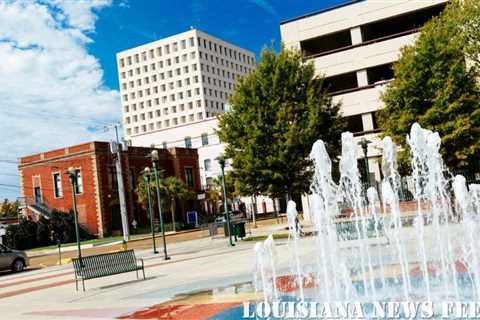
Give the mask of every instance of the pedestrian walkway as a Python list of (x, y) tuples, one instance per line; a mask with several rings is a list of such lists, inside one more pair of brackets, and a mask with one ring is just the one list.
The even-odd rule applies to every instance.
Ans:
[[(254, 242), (238, 241), (234, 247), (230, 247), (226, 238), (221, 237), (213, 239), (209, 237), (168, 244), (168, 253), (172, 260), (164, 261), (162, 252), (154, 256), (150, 247), (136, 250), (136, 256), (144, 259), (147, 280), (137, 280), (135, 272), (85, 281), (87, 292), (75, 291), (73, 268), (70, 264), (33, 270), (17, 274), (0, 275), (0, 310), (2, 310), (2, 318), (9, 319), (81, 319), (90, 318), (111, 319), (132, 313), (168, 301), (177, 294), (216, 288), (251, 281), (254, 258), (253, 250)], [(255, 233), (267, 232), (269, 228), (259, 227)]]

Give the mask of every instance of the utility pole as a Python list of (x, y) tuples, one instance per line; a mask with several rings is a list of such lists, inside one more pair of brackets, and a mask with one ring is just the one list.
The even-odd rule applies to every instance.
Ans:
[(364, 155), (365, 170), (365, 174), (367, 186), (370, 186), (370, 173), (368, 159), (368, 146), (371, 142), (371, 141), (364, 138), (362, 138), (358, 143), (358, 145), (360, 145), (363, 151)]
[(216, 158), (219, 163), (221, 168), (222, 178), (222, 184), (224, 203), (224, 213), (226, 218), (228, 237), (229, 235), (229, 243), (231, 247), (235, 246), (235, 245), (232, 241), (232, 233), (230, 219), (230, 215), (228, 211), (228, 207), (226, 190), (225, 177), (225, 173), (224, 171), (226, 163), (226, 159), (224, 155), (222, 154)]
[(149, 167), (146, 167), (143, 172), (143, 176), (146, 184), (147, 193), (148, 201), (148, 210), (149, 214), (151, 231), (152, 234), (153, 252), (155, 254), (159, 253), (156, 249), (155, 236), (155, 231), (153, 221), (153, 212), (152, 208), (151, 191), (150, 192), (151, 185), (150, 180), (151, 182), (151, 171)]
[(115, 164), (116, 170), (118, 189), (119, 200), (123, 234), (123, 240), (128, 243), (129, 239), (129, 231), (128, 214), (127, 210), (124, 183), (123, 176), (122, 161), (121, 156), (122, 146), (119, 140), (118, 128), (119, 124), (117, 123), (104, 127), (108, 131), (110, 128), (114, 128), (116, 137), (116, 142), (112, 143), (112, 147), (111, 149), (112, 153), (116, 154)]
[(76, 237), (77, 246), (77, 250), (79, 261), (81, 266), (83, 266), (80, 239), (78, 216), (76, 200), (77, 186), (77, 173), (74, 167), (69, 167), (66, 172), (70, 179), (72, 190), (72, 207), (74, 214), (74, 221)]
[(158, 170), (159, 164), (159, 157), (158, 150), (153, 149), (155, 150), (152, 150), (149, 157), (150, 157), (152, 162), (154, 174), (156, 188), (157, 198), (157, 204), (159, 213), (160, 225), (162, 234), (163, 242), (164, 260), (169, 260), (170, 258), (167, 253), (167, 250), (165, 234), (165, 227), (163, 222), (163, 218), (161, 201), (160, 186)]

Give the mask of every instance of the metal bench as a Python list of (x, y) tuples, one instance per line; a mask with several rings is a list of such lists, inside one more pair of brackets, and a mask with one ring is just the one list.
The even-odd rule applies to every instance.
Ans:
[(372, 238), (376, 237), (376, 233), (377, 231), (379, 236), (385, 236), (385, 223), (383, 217), (378, 220), (377, 230), (375, 230), (375, 222), (372, 217), (360, 218), (354, 218), (346, 218), (338, 219), (335, 223), (337, 234), (337, 238), (340, 240), (356, 240), (364, 233), (365, 237)]
[(81, 279), (82, 283), (83, 291), (85, 291), (85, 286), (84, 281), (90, 279), (98, 278), (123, 273), (136, 271), (137, 277), (138, 280), (138, 271), (142, 269), (143, 275), (143, 279), (145, 280), (144, 264), (143, 259), (137, 259), (135, 256), (134, 250), (129, 250), (125, 251), (116, 252), (83, 257), (81, 258), (73, 258), (72, 260), (75, 272), (75, 279), (76, 289), (78, 292), (78, 283)]

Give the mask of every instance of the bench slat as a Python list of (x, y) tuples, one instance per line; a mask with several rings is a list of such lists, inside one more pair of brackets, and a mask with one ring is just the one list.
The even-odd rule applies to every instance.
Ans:
[(85, 280), (122, 273), (127, 272), (142, 270), (142, 267), (137, 265), (137, 260), (134, 253), (134, 250), (130, 250), (126, 251), (122, 251), (118, 252), (82, 257), (82, 265), (81, 267), (79, 258), (73, 258), (72, 260), (77, 277), (85, 279)]

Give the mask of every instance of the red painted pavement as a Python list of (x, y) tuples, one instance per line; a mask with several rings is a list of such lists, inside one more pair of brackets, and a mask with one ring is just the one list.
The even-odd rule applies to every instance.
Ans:
[(72, 274), (73, 276), (73, 273), (71, 272), (66, 272), (64, 273), (56, 274), (52, 275), (42, 276), (34, 278), (27, 279), (18, 281), (9, 282), (1, 284), (0, 283), (0, 288), (4, 288), (16, 285), (24, 284), (26, 283), (50, 279), (67, 275)]
[(4, 293), (0, 293), (0, 299), (18, 295), (35, 291), (46, 289), (53, 287), (69, 284), (75, 282), (75, 280), (66, 280), (64, 281), (56, 282), (38, 286), (21, 289)]
[(241, 303), (217, 303), (213, 304), (205, 304), (183, 305), (159, 305), (118, 317), (117, 319), (134, 319), (138, 320), (147, 319), (161, 319), (168, 320), (172, 319), (193, 320), (206, 320), (211, 317), (216, 315), (219, 313), (231, 308), (239, 306)]

